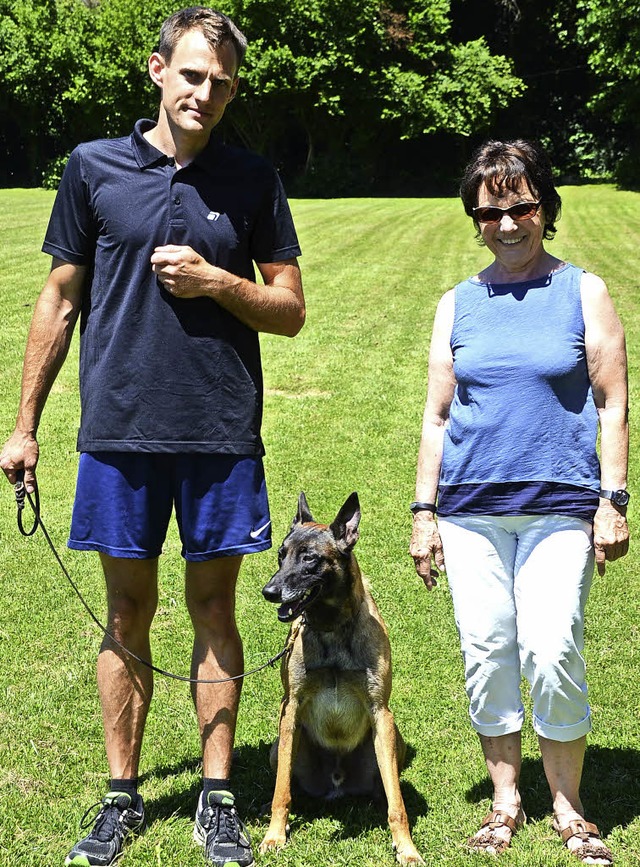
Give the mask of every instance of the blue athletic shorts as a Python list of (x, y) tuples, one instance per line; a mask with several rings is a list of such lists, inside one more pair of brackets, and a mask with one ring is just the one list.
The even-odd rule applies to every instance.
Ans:
[(114, 557), (148, 559), (160, 555), (174, 506), (182, 545), (182, 557), (195, 562), (261, 551), (271, 547), (271, 525), (263, 465), (261, 457), (218, 454), (185, 454), (102, 452), (80, 454), (77, 486), (68, 548), (99, 551)]

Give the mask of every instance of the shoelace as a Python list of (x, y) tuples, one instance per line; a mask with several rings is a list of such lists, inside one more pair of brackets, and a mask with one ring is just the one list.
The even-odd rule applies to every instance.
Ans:
[(211, 832), (213, 824), (217, 825), (218, 839), (223, 842), (229, 842), (238, 843), (240, 838), (240, 827), (239, 820), (234, 808), (226, 807), (217, 805), (215, 806), (208, 806), (205, 810), (205, 822), (207, 833)]
[[(115, 835), (122, 835), (122, 831), (120, 825), (120, 818), (123, 812), (114, 804), (105, 804), (101, 801), (90, 806), (85, 812), (80, 823), (80, 828), (85, 829), (94, 823), (94, 826), (90, 836), (96, 839), (100, 842), (107, 842), (112, 839)], [(100, 808), (97, 814), (88, 819), (87, 818), (96, 808)]]

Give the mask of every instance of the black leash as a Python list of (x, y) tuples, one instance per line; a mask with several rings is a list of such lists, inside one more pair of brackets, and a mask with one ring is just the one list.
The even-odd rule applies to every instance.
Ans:
[[(130, 657), (160, 675), (176, 680), (193, 684), (219, 684), (239, 680), (263, 670), (268, 667), (273, 667), (288, 651), (291, 645), (289, 639), (278, 654), (259, 666), (236, 676), (213, 680), (198, 679), (175, 674), (165, 670), (140, 657), (126, 647), (114, 637), (95, 615), (70, 575), (56, 549), (42, 520), (40, 512), (40, 501), (37, 483), (36, 482), (33, 498), (24, 486), (23, 474), (18, 476), (18, 480), (14, 486), (15, 497), (17, 506), (17, 522), (20, 533), (26, 537), (32, 536), (39, 526), (60, 568), (82, 604), (91, 618), (104, 634), (108, 638)], [(23, 515), (26, 500), (29, 504), (34, 514), (33, 526), (27, 531), (23, 524)]]

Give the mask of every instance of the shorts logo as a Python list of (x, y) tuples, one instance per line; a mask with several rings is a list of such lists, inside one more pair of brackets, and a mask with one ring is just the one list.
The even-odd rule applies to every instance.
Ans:
[(260, 537), (266, 529), (270, 527), (271, 521), (268, 521), (267, 523), (257, 529), (251, 530), (250, 532), (250, 536), (255, 539)]
[(212, 221), (216, 221), (220, 218), (220, 213), (215, 211), (210, 211), (207, 216), (207, 220)]

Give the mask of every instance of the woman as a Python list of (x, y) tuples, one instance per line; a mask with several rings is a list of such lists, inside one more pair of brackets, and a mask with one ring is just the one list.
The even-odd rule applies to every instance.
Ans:
[[(530, 681), (534, 723), (553, 800), (554, 827), (567, 847), (584, 863), (613, 864), (612, 854), (600, 838), (596, 826), (584, 820), (579, 790), (587, 733), (591, 727), (583, 657), (583, 617), (595, 561), (602, 576), (606, 562), (625, 555), (628, 545), (626, 476), (628, 447), (626, 352), (622, 327), (603, 280), (547, 253), (543, 242), (554, 237), (561, 201), (553, 183), (550, 164), (539, 146), (522, 141), (485, 143), (475, 154), (462, 180), (461, 197), (482, 241), (495, 258), (487, 268), (445, 294), (437, 308), (430, 351), (428, 392), (419, 455), (411, 554), (428, 590), (445, 563), (461, 642), (472, 725), (479, 736), (494, 790), (492, 810), (468, 844), (475, 851), (502, 853), (525, 820), (519, 788), (523, 710), (520, 692), (521, 675)], [(601, 437), (600, 462), (595, 448), (598, 423)]]

